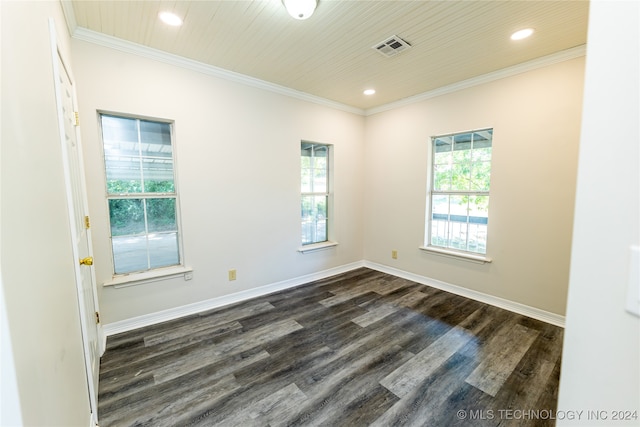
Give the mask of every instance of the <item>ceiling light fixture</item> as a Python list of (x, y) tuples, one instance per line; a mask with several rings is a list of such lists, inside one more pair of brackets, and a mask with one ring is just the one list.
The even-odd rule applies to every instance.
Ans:
[(304, 20), (310, 17), (314, 12), (317, 5), (317, 0), (282, 0), (282, 2), (290, 16), (296, 19), (300, 20)]
[(160, 12), (158, 16), (165, 23), (171, 26), (179, 26), (183, 23), (182, 19), (173, 13), (169, 12)]
[(530, 36), (534, 33), (534, 29), (530, 28), (526, 28), (515, 32), (511, 35), (511, 39), (514, 40), (521, 40), (526, 38)]
[(372, 95), (376, 93), (375, 89), (367, 89), (365, 90), (364, 90), (363, 94), (366, 95)]

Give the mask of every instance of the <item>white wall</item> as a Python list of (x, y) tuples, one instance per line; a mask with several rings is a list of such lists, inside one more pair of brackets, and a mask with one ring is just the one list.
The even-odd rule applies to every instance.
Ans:
[(18, 426), (22, 425), (22, 417), (16, 373), (16, 367), (13, 355), (13, 350), (6, 311), (6, 305), (4, 299), (4, 287), (0, 280), (0, 368), (0, 425), (7, 426)]
[[(585, 411), (579, 419), (558, 421), (558, 425), (600, 425), (605, 426), (640, 425), (637, 418), (625, 422), (614, 419), (614, 411), (634, 411), (640, 417), (640, 319), (625, 311), (629, 265), (629, 247), (640, 244), (640, 135), (639, 127), (640, 106), (640, 32), (640, 4), (635, 2), (592, 1), (590, 10), (584, 108), (579, 163), (570, 282), (558, 409), (566, 411)], [(586, 411), (599, 411), (606, 419), (597, 420)]]
[[(365, 237), (365, 259), (415, 274), (520, 303), (556, 314), (564, 315), (568, 282), (576, 169), (580, 126), (584, 61), (582, 57), (370, 116), (366, 120)], [(487, 127), (494, 128), (488, 248), (487, 253), (493, 263), (481, 265), (428, 253), (419, 249), (424, 243), (427, 168), (429, 163), (428, 152), (431, 136)], [(398, 250), (398, 260), (391, 259), (391, 250)]]
[[(73, 39), (74, 70), (77, 77), (83, 141), (101, 311), (106, 324), (286, 280), (362, 260), (362, 194), (364, 121), (363, 117), (238, 84), (182, 68)], [(112, 272), (103, 166), (96, 110), (126, 113), (175, 120), (175, 141), (186, 264), (194, 268), (193, 280), (185, 281), (181, 278), (117, 289), (99, 285), (111, 279)], [(332, 237), (340, 243), (337, 247), (304, 255), (296, 252), (300, 244), (299, 145), (301, 140), (333, 144), (335, 151), (334, 189), (335, 197), (335, 227)], [(237, 281), (228, 282), (227, 271), (237, 269)]]
[[(48, 19), (54, 17), (64, 55), (69, 56), (69, 36), (58, 2), (1, 1), (1, 89), (2, 93), (1, 168), (0, 262), (2, 266), (2, 287), (19, 396), (2, 396), (2, 405), (20, 403), (20, 408), (13, 408), (7, 413), (18, 410), (25, 425), (62, 426), (87, 426), (89, 422), (89, 406), (74, 275), (74, 264), (65, 196), (63, 168), (55, 102)], [(13, 422), (19, 417), (13, 412)]]

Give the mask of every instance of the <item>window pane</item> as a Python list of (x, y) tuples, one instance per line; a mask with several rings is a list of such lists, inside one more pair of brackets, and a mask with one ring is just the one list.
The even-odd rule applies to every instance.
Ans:
[(462, 134), (454, 136), (454, 144), (452, 172), (452, 180), (451, 189), (458, 191), (469, 191), (470, 185), (470, 173), (471, 145), (471, 134)]
[(456, 249), (462, 250), (466, 250), (466, 246), (467, 228), (468, 224), (464, 222), (450, 221), (449, 226), (449, 247)]
[(449, 238), (448, 247), (462, 250), (466, 250), (467, 242), (468, 205), (468, 196), (455, 195), (450, 197)]
[(312, 170), (309, 168), (304, 168), (304, 166), (301, 170), (301, 192), (312, 192), (312, 180), (311, 178), (312, 174)]
[(472, 191), (489, 191), (490, 185), (491, 166), (490, 161), (485, 161), (481, 162), (475, 162), (471, 164), (471, 185), (470, 187)]
[(177, 232), (175, 233), (166, 233), (150, 234), (148, 242), (149, 250), (150, 267), (153, 268), (164, 267), (173, 265), (177, 265), (180, 263), (179, 258), (178, 241)]
[(468, 163), (471, 157), (471, 154), (470, 145), (469, 148), (464, 149), (460, 149), (457, 151), (453, 151), (452, 155), (452, 159), (453, 163)]
[(488, 222), (488, 212), (489, 196), (471, 196), (469, 202), (469, 233), (467, 250), (473, 252), (486, 253), (487, 226)]
[(473, 144), (471, 172), (471, 191), (489, 191), (490, 185), (492, 145), (492, 130), (488, 130), (486, 131), (476, 132), (473, 136)]
[(487, 147), (477, 148), (475, 148), (475, 144), (474, 142), (473, 156), (472, 160), (475, 161), (489, 161), (491, 160), (491, 156), (492, 150), (491, 146)]
[(147, 246), (147, 240), (146, 236), (113, 237), (112, 241), (114, 264), (114, 269), (116, 274), (122, 274), (137, 271), (143, 271), (148, 269)]
[(481, 224), (488, 224), (488, 212), (489, 196), (475, 195), (469, 197), (469, 215), (470, 217), (469, 222)]
[(327, 193), (327, 173), (326, 169), (315, 169), (314, 171), (313, 192), (320, 193), (320, 192)]
[(432, 200), (432, 211), (434, 219), (444, 220), (448, 220), (449, 210), (449, 197), (451, 196), (445, 195), (435, 195)]
[(155, 192), (164, 193), (171, 193), (175, 191), (174, 185), (173, 168), (173, 159), (155, 159), (143, 158), (142, 160), (144, 181), (144, 192), (151, 193)]
[(108, 198), (115, 273), (120, 274), (171, 265), (180, 264), (177, 218), (177, 197), (149, 197), (149, 193), (159, 193), (175, 195), (174, 165), (170, 123), (102, 115), (101, 120), (105, 159), (107, 190), (108, 195), (142, 193), (134, 199), (124, 198)]
[(137, 120), (107, 116), (101, 116), (106, 168), (107, 188), (108, 194), (141, 193), (141, 180), (140, 163), (138, 157), (139, 148)]
[(139, 158), (127, 157), (105, 156), (107, 187), (108, 194), (138, 193), (142, 191), (140, 164)]
[(104, 149), (106, 155), (123, 156), (139, 156), (138, 133), (137, 119), (122, 118), (103, 115), (101, 120)]
[(469, 223), (468, 228), (469, 226), (469, 235), (467, 251), (486, 254), (487, 225)]
[(438, 152), (434, 153), (434, 164), (437, 165), (450, 165), (452, 162), (452, 153), (451, 151), (447, 151), (445, 152)]
[(449, 195), (437, 195), (432, 198), (432, 211), (431, 244), (441, 246), (448, 246), (449, 200)]
[(163, 231), (177, 231), (176, 217), (175, 200), (174, 198), (159, 198), (155, 199), (146, 199), (148, 229), (149, 233)]
[[(470, 187), (470, 164), (467, 160), (467, 162), (455, 163), (452, 165), (451, 178), (451, 190), (462, 191), (468, 191)], [(469, 154), (469, 151), (464, 151), (463, 153)]]
[(445, 136), (433, 137), (433, 181), (431, 189), (441, 194), (432, 193), (430, 219), (430, 244), (432, 245), (486, 254), (486, 245), (488, 221), (488, 208), (491, 170), (492, 140), (493, 130), (488, 129)]
[(439, 153), (447, 153), (452, 151), (452, 146), (453, 140), (451, 136), (446, 136), (448, 137), (440, 137), (436, 138), (433, 140), (435, 147), (435, 151), (436, 155)]
[(322, 242), (328, 240), (327, 210), (329, 186), (328, 168), (329, 164), (329, 146), (325, 145), (306, 142), (301, 142), (301, 224), (302, 244), (308, 244)]
[(145, 157), (162, 157), (172, 159), (171, 133), (170, 123), (153, 122), (141, 120), (140, 123), (140, 131), (141, 155)]
[(328, 168), (328, 146), (309, 143), (302, 143), (301, 148), (301, 192), (306, 193), (324, 193), (328, 192), (327, 174)]
[(302, 196), (301, 214), (302, 216), (302, 240), (303, 244), (322, 242), (327, 240), (327, 196)]
[(144, 210), (142, 199), (112, 199), (108, 200), (111, 231), (111, 236), (116, 236), (135, 235), (145, 233)]
[(464, 150), (468, 150), (471, 148), (472, 134), (470, 133), (465, 133), (463, 134), (459, 134), (454, 136), (454, 145), (453, 150), (455, 151)]
[(464, 195), (451, 195), (450, 198), (450, 215), (452, 221), (461, 222), (467, 222), (468, 210), (468, 196)]
[(493, 130), (489, 129), (484, 131), (476, 132), (473, 135), (473, 146), (474, 150), (482, 148), (491, 147), (492, 145), (492, 138)]
[(438, 191), (447, 191), (451, 189), (451, 165), (447, 164), (443, 164), (439, 165), (434, 165), (434, 189)]
[(313, 155), (318, 163), (316, 163), (316, 167), (322, 167), (322, 165), (326, 164), (326, 159), (328, 156), (328, 147), (325, 145), (318, 144), (314, 144), (313, 147)]

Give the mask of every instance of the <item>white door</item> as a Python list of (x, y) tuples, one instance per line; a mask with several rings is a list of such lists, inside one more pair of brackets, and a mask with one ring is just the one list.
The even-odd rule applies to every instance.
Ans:
[(70, 222), (73, 245), (75, 272), (81, 328), (84, 348), (87, 375), (88, 391), (93, 421), (97, 423), (97, 391), (99, 371), (98, 325), (99, 321), (96, 294), (89, 220), (80, 141), (78, 137), (74, 87), (69, 68), (61, 56), (55, 40), (55, 28), (50, 20), (54, 66), (53, 66), (60, 133)]

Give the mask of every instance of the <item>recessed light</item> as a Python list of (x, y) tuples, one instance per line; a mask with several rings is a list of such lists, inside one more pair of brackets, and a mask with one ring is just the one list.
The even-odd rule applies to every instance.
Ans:
[(364, 90), (363, 94), (366, 95), (372, 95), (376, 93), (375, 89), (367, 89), (365, 90)]
[(535, 30), (531, 28), (527, 28), (515, 32), (511, 35), (511, 39), (514, 40), (520, 40), (528, 37), (532, 35), (534, 31)]
[(173, 13), (169, 12), (162, 12), (157, 16), (165, 23), (171, 26), (179, 26), (183, 23), (182, 19)]

